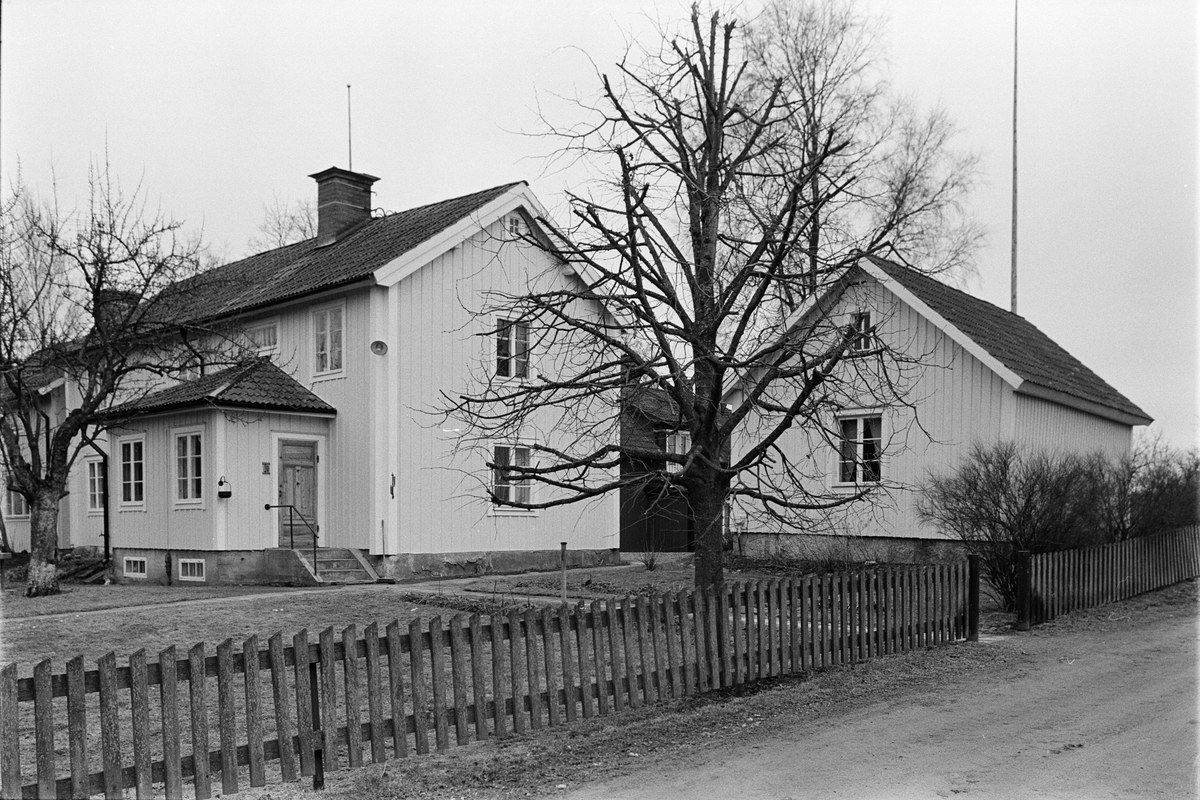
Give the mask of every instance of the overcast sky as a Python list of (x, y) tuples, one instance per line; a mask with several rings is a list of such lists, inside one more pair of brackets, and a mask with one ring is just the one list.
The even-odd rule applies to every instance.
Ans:
[[(685, 3), (525, 0), (454, 2), (180, 2), (3, 0), (0, 69), (0, 169), (6, 186), (20, 170), (25, 182), (44, 194), (56, 179), (60, 201), (70, 205), (84, 190), (89, 162), (105, 158), (127, 187), (139, 182), (163, 211), (199, 228), (218, 253), (241, 257), (271, 198), (315, 198), (315, 185), (307, 175), (330, 166), (347, 166), (346, 83), (353, 84), (353, 168), (378, 176), (376, 206), (395, 211), (523, 178), (553, 211), (563, 187), (581, 179), (577, 173), (544, 174), (542, 158), (554, 145), (538, 136), (538, 103), (558, 115), (553, 95), (595, 95), (597, 69), (609, 69), (630, 39), (646, 35), (652, 21), (686, 14)], [(1040, 0), (1022, 4), (1020, 24), (1020, 312), (1149, 413), (1172, 443), (1191, 446), (1197, 440), (1197, 20), (1194, 0)], [(991, 233), (970, 291), (1005, 308), (1009, 301), (1013, 2), (984, 0), (874, 0), (883, 14), (894, 82), (922, 104), (942, 103), (961, 127), (960, 145), (982, 153), (985, 183), (971, 199), (972, 208)]]

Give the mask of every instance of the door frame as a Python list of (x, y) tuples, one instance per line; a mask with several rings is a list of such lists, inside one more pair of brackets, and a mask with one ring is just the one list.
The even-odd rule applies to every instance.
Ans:
[[(281, 442), (285, 440), (293, 441), (314, 442), (316, 446), (316, 483), (317, 523), (319, 536), (318, 543), (322, 546), (330, 546), (325, 537), (329, 529), (327, 524), (328, 502), (327, 457), (326, 436), (322, 434), (298, 433), (283, 431), (272, 431), (271, 436), (272, 468), (273, 472), (271, 484), (274, 498), (267, 502), (274, 504), (279, 502), (278, 488), (282, 475), (282, 461), (280, 451)], [(276, 517), (273, 529), (272, 547), (278, 546), (279, 534), (281, 527), (281, 515), (287, 512), (283, 509), (275, 509)]]

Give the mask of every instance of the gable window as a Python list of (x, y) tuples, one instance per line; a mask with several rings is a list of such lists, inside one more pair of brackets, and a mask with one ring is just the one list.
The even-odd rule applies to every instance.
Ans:
[(270, 356), (278, 351), (278, 323), (269, 323), (251, 327), (246, 330), (246, 338), (259, 356)]
[(527, 378), (529, 373), (529, 325), (525, 322), (501, 319), (497, 326), (495, 342), (496, 364), (496, 373), (497, 377), (516, 378)]
[(513, 213), (507, 217), (507, 229), (510, 236), (517, 237), (521, 237), (527, 235), (528, 231), (523, 218), (517, 213)]
[(120, 504), (128, 506), (144, 504), (144, 451), (145, 443), (143, 439), (121, 441), (119, 448), (119, 456), (121, 471), (121, 489)]
[[(665, 452), (670, 455), (686, 456), (691, 451), (691, 439), (690, 432), (682, 431), (676, 431), (667, 434), (665, 441)], [(666, 461), (664, 470), (669, 474), (675, 474), (682, 471), (683, 465), (672, 461)]]
[(852, 315), (851, 324), (854, 333), (851, 344), (852, 351), (861, 352), (872, 350), (874, 344), (874, 336), (871, 324), (871, 312), (857, 312)]
[(343, 367), (343, 309), (338, 307), (321, 310), (314, 313), (315, 347), (314, 375), (319, 375), (341, 371)]
[(197, 503), (202, 500), (202, 436), (200, 432), (189, 431), (176, 433), (175, 438), (176, 490), (176, 502), (182, 504)]
[(492, 489), (495, 503), (531, 503), (531, 478), (513, 472), (509, 467), (530, 467), (530, 448), (521, 446), (497, 446), (494, 448)]
[(102, 462), (98, 460), (89, 460), (87, 464), (88, 508), (89, 513), (101, 512), (104, 508), (107, 491), (107, 485)]
[(838, 471), (837, 479), (839, 483), (847, 484), (878, 483), (882, 476), (881, 452), (882, 448), (882, 420), (880, 416), (865, 416), (867, 417), (845, 418), (839, 420), (841, 438), (839, 446)]
[(5, 513), (8, 518), (27, 517), (30, 515), (28, 503), (25, 496), (13, 490), (7, 490), (6, 495)]

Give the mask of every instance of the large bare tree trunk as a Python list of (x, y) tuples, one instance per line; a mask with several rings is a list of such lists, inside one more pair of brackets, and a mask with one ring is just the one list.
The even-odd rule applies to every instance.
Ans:
[(719, 587), (724, 583), (723, 565), (724, 527), (724, 501), (728, 491), (728, 486), (721, 487), (711, 483), (699, 481), (688, 486), (688, 496), (695, 523), (696, 537), (695, 566), (695, 585), (700, 588)]
[(38, 491), (31, 506), (31, 557), (28, 569), (26, 596), (33, 597), (57, 594), (60, 590), (57, 569), (58, 547), (57, 527), (60, 493), (48, 487), (41, 487)]

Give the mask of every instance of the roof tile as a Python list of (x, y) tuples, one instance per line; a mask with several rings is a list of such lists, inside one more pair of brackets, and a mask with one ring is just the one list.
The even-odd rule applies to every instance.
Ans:
[(1026, 319), (911, 269), (877, 257), (870, 257), (872, 262), (1025, 381), (1125, 413), (1150, 419), (1146, 413)]

